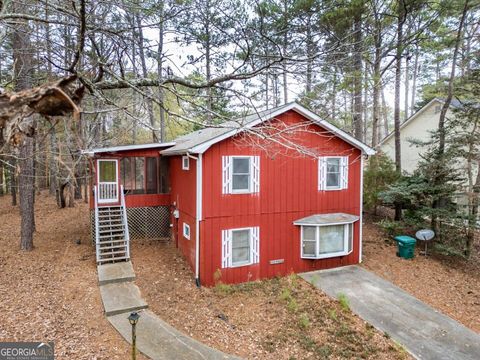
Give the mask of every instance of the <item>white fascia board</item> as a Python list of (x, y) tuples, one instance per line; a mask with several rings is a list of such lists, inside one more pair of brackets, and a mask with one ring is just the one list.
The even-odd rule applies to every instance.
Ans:
[[(367, 155), (374, 155), (376, 151), (335, 126), (322, 119), (312, 112), (297, 103), (291, 103), (291, 104), (269, 114), (268, 117), (260, 118), (244, 126), (246, 129), (254, 127), (263, 122), (271, 119), (290, 110), (293, 110), (306, 117), (306, 118), (330, 131), (345, 141), (358, 148)], [(189, 149), (189, 152), (198, 154), (203, 153), (213, 145), (238, 133), (242, 132), (242, 128), (235, 129)]]
[(166, 143), (142, 144), (134, 145), (130, 145), (118, 146), (103, 148), (99, 148), (88, 150), (83, 150), (82, 153), (89, 155), (91, 154), (111, 152), (126, 151), (137, 150), (148, 149), (152, 149), (173, 146), (177, 143), (174, 142), (170, 142)]
[[(419, 116), (435, 102), (438, 102), (442, 104), (445, 102), (439, 98), (435, 98), (425, 105), (404, 122), (400, 125), (400, 129), (402, 129), (417, 118)], [(392, 131), (384, 138), (379, 142), (378, 146), (381, 146), (393, 136), (394, 136), (394, 131)]]

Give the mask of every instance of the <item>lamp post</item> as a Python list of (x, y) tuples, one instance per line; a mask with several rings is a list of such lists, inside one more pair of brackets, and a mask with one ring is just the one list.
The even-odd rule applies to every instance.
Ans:
[(129, 315), (128, 319), (132, 327), (132, 360), (136, 360), (136, 326), (138, 321), (140, 317), (138, 313), (137, 312), (133, 312)]

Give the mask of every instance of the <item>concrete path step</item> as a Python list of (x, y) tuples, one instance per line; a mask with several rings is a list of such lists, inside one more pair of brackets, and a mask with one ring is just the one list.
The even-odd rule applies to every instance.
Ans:
[(139, 288), (132, 282), (123, 282), (119, 283), (111, 283), (99, 286), (106, 316), (116, 315), (118, 314), (127, 313), (138, 310), (147, 308), (148, 306), (146, 302), (141, 297)]
[(104, 285), (110, 283), (115, 283), (131, 281), (135, 280), (135, 276), (132, 264), (129, 260), (128, 262), (122, 262), (111, 264), (98, 265), (97, 269), (99, 281), (99, 285)]
[(389, 282), (366, 270), (357, 266), (348, 266), (330, 270), (316, 271), (299, 275), (332, 297), (337, 298), (339, 294), (344, 294), (348, 300), (352, 311), (380, 330), (389, 334), (392, 338), (400, 343), (417, 359), (428, 360), (480, 360), (480, 335), (431, 307)]
[[(154, 360), (177, 359), (201, 360), (234, 359), (238, 358), (228, 355), (207, 346), (185, 335), (163, 321), (149, 310), (143, 310), (139, 312), (140, 318), (137, 324), (137, 346), (138, 350)], [(118, 314), (120, 315), (109, 316), (108, 320), (127, 341), (131, 344), (131, 326), (127, 318), (129, 314)]]

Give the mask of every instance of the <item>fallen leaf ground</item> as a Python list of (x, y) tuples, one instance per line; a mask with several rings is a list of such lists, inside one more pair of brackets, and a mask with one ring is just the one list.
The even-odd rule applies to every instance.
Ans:
[[(37, 196), (36, 207), (36, 223), (37, 231), (34, 238), (35, 250), (28, 252), (19, 251), (20, 219), (18, 208), (10, 205), (10, 196), (0, 196), (0, 341), (54, 341), (56, 359), (129, 359), (130, 347), (111, 326), (103, 315), (103, 311), (97, 283), (94, 249), (89, 240), (89, 218), (87, 205), (78, 201), (75, 208), (58, 209), (52, 197), (42, 194)], [(76, 244), (77, 240), (81, 241), (80, 245)]]
[(397, 245), (374, 223), (380, 219), (366, 216), (364, 223), (363, 258), (363, 266), (395, 284), (426, 303), (446, 314), (473, 330), (480, 333), (480, 245), (478, 241), (474, 244), (474, 253), (469, 261), (459, 258), (437, 254), (430, 252), (428, 257), (420, 255), (418, 251), (423, 250), (423, 244), (415, 249), (416, 255), (411, 261), (396, 257)]
[(381, 334), (361, 319), (351, 313), (347, 304), (342, 305), (338, 302), (329, 298), (299, 277), (294, 275), (284, 278), (255, 282), (232, 286), (221, 284), (213, 288), (196, 288), (191, 270), (172, 244), (152, 241), (133, 242), (132, 250), (134, 267), (137, 277), (136, 282), (151, 309), (166, 321), (185, 333), (211, 346), (228, 353), (251, 359), (399, 359), (410, 358), (393, 341)]
[[(178, 329), (208, 344), (226, 352), (250, 358), (267, 359), (342, 359), (355, 358), (390, 359), (409, 358), (391, 340), (379, 333), (349, 311), (347, 307), (329, 298), (296, 276), (235, 286), (220, 285), (214, 288), (195, 288), (191, 271), (172, 245), (153, 241), (134, 242), (132, 248), (133, 260), (139, 286), (151, 309)], [(129, 346), (105, 319), (97, 284), (94, 248), (90, 245), (88, 206), (80, 201), (74, 209), (58, 209), (52, 197), (42, 194), (37, 196), (36, 212), (37, 228), (34, 251), (22, 252), (18, 249), (20, 230), (20, 218), (17, 207), (10, 206), (10, 196), (0, 197), (0, 341), (55, 341), (57, 359), (129, 359)], [(385, 241), (385, 237), (373, 224), (366, 224), (364, 245), (365, 266), (397, 284), (421, 299), (478, 331), (479, 307), (479, 277), (472, 273), (476, 267), (458, 262), (448, 263), (443, 259), (418, 257), (411, 261), (402, 261), (395, 256), (395, 246)], [(425, 291), (426, 284), (431, 288)]]

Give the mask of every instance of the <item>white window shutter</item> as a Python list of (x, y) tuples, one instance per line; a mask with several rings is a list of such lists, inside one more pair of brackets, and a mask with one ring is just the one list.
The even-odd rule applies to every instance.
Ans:
[(349, 160), (348, 156), (341, 158), (341, 188), (343, 189), (347, 189), (348, 187), (348, 176)]
[(252, 156), (250, 162), (250, 176), (251, 184), (250, 188), (252, 193), (259, 193), (260, 191), (260, 157), (258, 156)]
[(252, 238), (251, 255), (252, 263), (259, 263), (260, 252), (259, 235), (259, 227), (253, 227), (251, 230)]
[(223, 156), (222, 159), (222, 194), (230, 194), (232, 191), (232, 161), (230, 156)]
[(230, 230), (222, 230), (222, 268), (226, 268), (231, 267), (232, 261), (231, 251), (232, 247), (232, 243), (231, 238), (232, 240), (232, 234)]
[(319, 157), (318, 160), (318, 190), (325, 190), (326, 188), (326, 171), (327, 173), (326, 164), (327, 164), (326, 157)]

